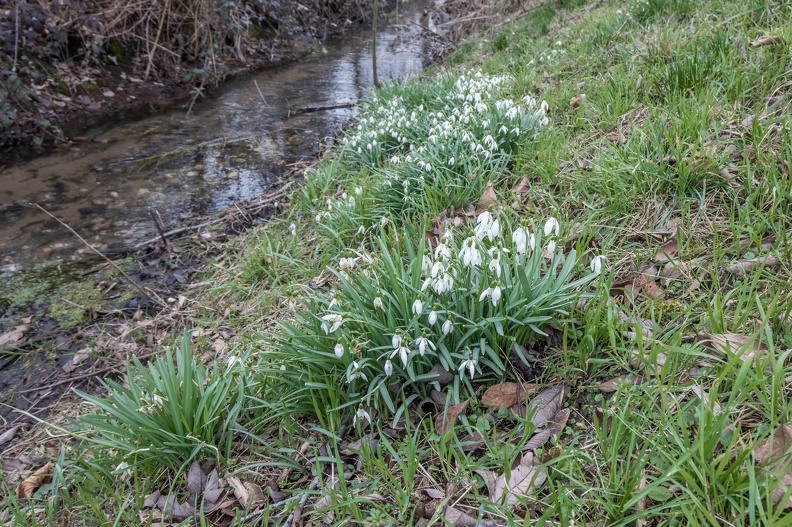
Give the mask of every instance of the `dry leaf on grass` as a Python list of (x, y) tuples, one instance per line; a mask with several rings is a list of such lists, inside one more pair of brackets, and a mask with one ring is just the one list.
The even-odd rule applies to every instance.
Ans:
[(488, 180), (484, 191), (480, 197), (477, 205), (475, 210), (475, 214), (478, 215), (482, 213), (492, 206), (497, 208), (498, 204), (498, 199), (493, 188), (492, 182)]
[(73, 355), (71, 360), (64, 364), (62, 368), (67, 373), (74, 371), (78, 366), (88, 358), (89, 358), (91, 350), (87, 348), (78, 351)]
[[(782, 423), (772, 432), (771, 436), (758, 443), (754, 449), (753, 454), (758, 463), (763, 466), (763, 473), (773, 475), (777, 480), (776, 486), (772, 489), (771, 494), (774, 505), (778, 506), (786, 493), (792, 485), (792, 458), (789, 454), (792, 443), (792, 428)], [(792, 508), (792, 497), (783, 504), (784, 509)]]
[(482, 404), (499, 409), (513, 407), (517, 402), (517, 385), (512, 382), (506, 382), (506, 383), (495, 385), (486, 390), (482, 397)]
[(42, 485), (50, 480), (51, 476), (50, 472), (54, 467), (54, 462), (48, 462), (25, 479), (16, 487), (15, 494), (16, 498), (32, 498), (36, 490)]
[(772, 268), (778, 267), (779, 261), (777, 257), (772, 255), (765, 255), (767, 256), (756, 257), (756, 258), (740, 261), (725, 267), (725, 271), (736, 276), (742, 276), (749, 272), (753, 271), (759, 267)]
[(490, 496), (494, 495), (495, 489), (495, 485), (498, 478), (498, 474), (493, 471), (484, 469), (481, 469), (473, 471), (481, 476), (484, 482)]
[(774, 36), (765, 35), (761, 37), (750, 43), (750, 47), (757, 48), (776, 43), (783, 44), (784, 40), (782, 36), (778, 35)]
[(236, 477), (228, 477), (227, 482), (233, 489), (235, 496), (243, 507), (254, 509), (259, 507), (265, 503), (267, 499), (263, 493), (259, 485), (249, 481), (242, 481)]
[(0, 349), (8, 350), (16, 346), (21, 341), (23, 336), (29, 330), (29, 325), (23, 324), (24, 325), (19, 325), (8, 331), (0, 336)]
[(447, 407), (443, 412), (436, 417), (435, 426), (436, 432), (442, 435), (453, 429), (458, 416), (465, 413), (469, 404), (469, 399), (458, 404)]
[(651, 299), (655, 299), (664, 294), (664, 292), (657, 284), (654, 279), (647, 278), (642, 285), (642, 291), (647, 297)]
[(527, 177), (523, 177), (519, 182), (512, 187), (511, 192), (518, 195), (521, 195), (528, 191), (530, 187), (530, 181)]
[(619, 385), (626, 382), (632, 385), (638, 385), (643, 384), (645, 380), (643, 376), (637, 376), (625, 374), (618, 377), (610, 379), (594, 387), (604, 393), (612, 393), (617, 391)]
[(527, 398), (533, 395), (538, 388), (538, 385), (531, 383), (521, 383), (516, 384), (517, 392), (517, 403), (510, 408), (512, 414), (520, 418), (525, 418), (527, 414), (527, 406), (528, 402)]
[(563, 405), (563, 400), (565, 396), (565, 385), (557, 385), (541, 392), (534, 397), (528, 404), (526, 408), (526, 416), (532, 414), (531, 410), (535, 409), (532, 416), (531, 421), (537, 428), (543, 426), (554, 418)]
[(511, 470), (508, 480), (505, 473), (496, 480), (494, 491), (490, 499), (493, 503), (502, 503), (505, 499), (505, 503), (511, 505), (518, 503), (519, 499), (529, 495), (540, 485), (545, 481), (547, 474), (545, 468), (541, 466), (532, 453), (526, 453), (523, 456), (519, 465)]
[(454, 375), (449, 372), (439, 364), (437, 364), (429, 371), (424, 379), (424, 382), (439, 382), (441, 385), (450, 383), (454, 379)]
[(454, 527), (497, 527), (498, 524), (490, 520), (482, 520), (480, 521), (476, 518), (450, 506), (445, 509), (443, 516), (446, 522)]
[(654, 262), (660, 262), (669, 261), (673, 259), (676, 255), (678, 251), (678, 244), (676, 238), (672, 238), (659, 248), (654, 257)]
[[(727, 356), (731, 354), (741, 356), (745, 359), (752, 358), (757, 350), (763, 352), (768, 350), (767, 346), (759, 341), (758, 337), (750, 337), (745, 335), (733, 333), (713, 334), (702, 333), (697, 336), (698, 341), (703, 345), (725, 356)], [(746, 354), (747, 349), (751, 347), (751, 352)]]
[(424, 488), (424, 492), (429, 498), (434, 499), (443, 499), (445, 498), (445, 494), (443, 491), (435, 489), (429, 488), (425, 489)]
[(561, 433), (566, 425), (570, 415), (571, 411), (567, 408), (558, 411), (551, 421), (548, 422), (546, 427), (537, 431), (526, 443), (523, 447), (523, 450), (534, 450), (543, 447), (552, 437)]
[(20, 427), (19, 425), (12, 427), (0, 434), (0, 446), (4, 445), (12, 440)]

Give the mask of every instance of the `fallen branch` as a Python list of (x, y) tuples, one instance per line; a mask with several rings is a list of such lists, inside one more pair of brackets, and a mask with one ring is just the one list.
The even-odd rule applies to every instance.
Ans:
[[(117, 365), (109, 367), (75, 376), (53, 383), (46, 385), (15, 392), (18, 394), (30, 393), (42, 390), (46, 390), (65, 384), (74, 382), (106, 373), (118, 369), (120, 365)], [(159, 352), (152, 352), (136, 357), (140, 360), (149, 358), (157, 354)]]
[[(158, 241), (159, 240), (197, 230), (221, 222), (225, 219), (225, 215), (199, 224), (184, 227), (176, 229), (163, 233), (159, 236), (150, 239), (132, 246), (132, 250), (139, 250)], [(293, 184), (293, 180), (281, 187), (278, 193), (262, 200), (256, 202), (244, 209), (249, 212), (257, 212), (266, 205), (286, 195), (285, 190)]]
[(300, 115), (300, 114), (337, 109), (351, 108), (355, 106), (355, 102), (346, 102), (330, 105), (326, 105), (308, 106), (296, 109), (291, 115)]

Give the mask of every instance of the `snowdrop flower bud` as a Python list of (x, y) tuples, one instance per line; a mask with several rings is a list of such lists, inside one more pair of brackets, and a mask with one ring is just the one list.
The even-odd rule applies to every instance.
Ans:
[(391, 376), (393, 372), (393, 367), (392, 363), (390, 359), (387, 359), (384, 365), (384, 371), (386, 376)]
[(334, 352), (337, 357), (339, 359), (343, 357), (345, 351), (343, 345), (340, 343), (336, 343), (335, 347), (334, 348)]
[(374, 308), (384, 310), (384, 305), (382, 300), (380, 296), (378, 296), (380, 295), (376, 296), (373, 302), (373, 304)]
[(356, 195), (361, 195), (363, 191), (362, 187), (355, 187), (355, 191), (354, 189)]
[(555, 252), (556, 248), (556, 244), (554, 240), (553, 242), (552, 240), (548, 242), (547, 249), (548, 253), (552, 256)]
[(557, 237), (559, 234), (559, 223), (555, 218), (551, 217), (547, 221), (544, 226), (544, 235), (547, 236), (554, 232)]
[(436, 310), (432, 309), (429, 314), (428, 317), (428, 321), (430, 325), (434, 325), (437, 321), (438, 316)]
[(453, 330), (453, 324), (450, 318), (446, 320), (442, 326), (442, 330), (444, 335), (446, 335), (452, 332)]
[(515, 252), (518, 254), (525, 254), (527, 247), (527, 242), (528, 234), (526, 229), (522, 227), (518, 227), (512, 234), (512, 239), (514, 243), (515, 247)]
[(366, 419), (371, 425), (371, 418), (368, 412), (364, 409), (362, 405), (361, 405), (356, 412), (356, 413), (353, 418), (353, 425), (357, 424), (358, 419)]
[(297, 235), (296, 231), (296, 227), (295, 223), (291, 223), (289, 227), (289, 230), (292, 236), (296, 236)]
[(412, 307), (412, 312), (417, 315), (423, 314), (422, 313), (423, 309), (423, 305), (421, 300), (418, 297), (413, 304)]
[(590, 265), (591, 270), (594, 274), (599, 275), (602, 271), (602, 267), (603, 263), (606, 259), (604, 255), (598, 255), (593, 258)]

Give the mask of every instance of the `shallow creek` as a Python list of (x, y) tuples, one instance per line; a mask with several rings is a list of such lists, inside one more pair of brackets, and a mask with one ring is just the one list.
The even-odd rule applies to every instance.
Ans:
[[(326, 42), (320, 51), (304, 60), (282, 68), (264, 71), (233, 81), (210, 100), (196, 103), (189, 115), (184, 108), (130, 122), (95, 128), (85, 135), (88, 139), (67, 149), (11, 166), (0, 173), (0, 274), (17, 271), (48, 260), (77, 258), (88, 250), (77, 238), (30, 203), (37, 203), (70, 225), (94, 246), (101, 249), (127, 247), (157, 234), (149, 210), (158, 211), (167, 229), (192, 218), (213, 214), (240, 200), (251, 199), (272, 187), (293, 164), (316, 156), (319, 144), (353, 117), (353, 106), (302, 113), (296, 111), (309, 107), (342, 105), (359, 101), (372, 83), (371, 32), (362, 32)], [(421, 69), (432, 42), (423, 34), (421, 12), (426, 2), (411, 2), (409, 10), (403, 6), (379, 32), (377, 58), (380, 81), (401, 80)]]

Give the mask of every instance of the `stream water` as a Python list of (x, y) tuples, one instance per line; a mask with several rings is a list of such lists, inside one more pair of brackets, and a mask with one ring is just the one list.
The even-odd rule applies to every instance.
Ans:
[[(48, 260), (77, 258), (88, 249), (63, 227), (30, 204), (37, 203), (71, 226), (97, 248), (127, 247), (157, 234), (148, 211), (158, 210), (167, 229), (182, 221), (218, 212), (237, 201), (254, 198), (274, 185), (292, 164), (316, 156), (320, 142), (350, 120), (355, 110), (349, 107), (294, 115), (295, 109), (360, 101), (372, 83), (371, 32), (362, 32), (326, 42), (323, 50), (300, 62), (279, 69), (264, 71), (229, 83), (215, 98), (195, 105), (189, 115), (183, 109), (134, 121), (90, 130), (87, 142), (13, 166), (0, 173), (0, 274), (17, 271)], [(379, 31), (377, 43), (378, 75), (381, 81), (401, 80), (420, 69), (429, 52), (430, 40), (423, 36), (420, 19), (424, 2), (410, 2), (410, 8), (391, 16), (391, 21)]]

